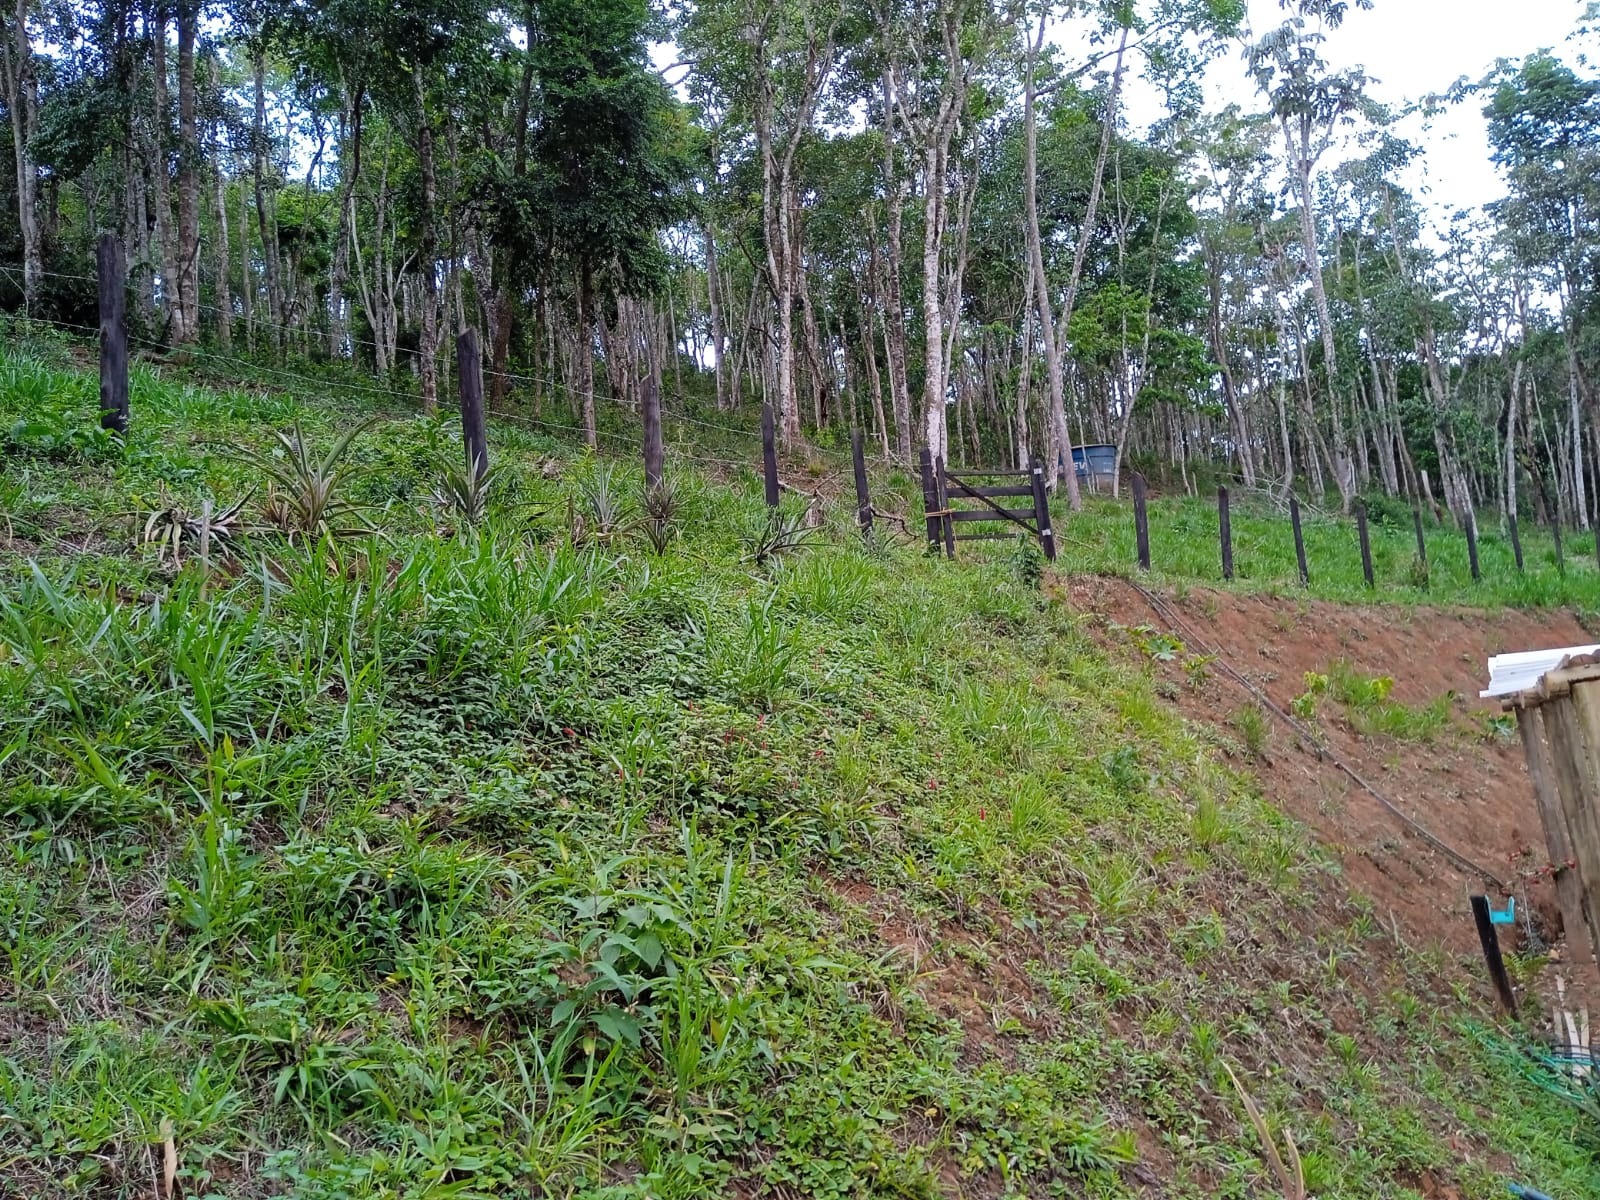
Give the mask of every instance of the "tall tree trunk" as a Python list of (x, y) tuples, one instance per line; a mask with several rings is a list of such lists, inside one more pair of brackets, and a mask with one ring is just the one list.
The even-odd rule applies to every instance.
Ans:
[(897, 450), (902, 462), (909, 464), (912, 459), (911, 409), (907, 363), (908, 357), (903, 295), (903, 215), (907, 194), (907, 182), (897, 178), (894, 156), (894, 114), (895, 94), (892, 70), (886, 68), (882, 78), (884, 122), (884, 187), (889, 196), (885, 236), (884, 271), (880, 304), (885, 320), (884, 337)]
[(725, 381), (725, 339), (723, 321), (722, 294), (717, 261), (715, 232), (708, 214), (703, 225), (703, 238), (706, 267), (707, 299), (709, 311), (716, 407), (718, 411), (726, 411), (729, 407), (728, 393)]
[(594, 388), (594, 351), (593, 281), (590, 269), (586, 263), (580, 266), (577, 291), (577, 319), (576, 323), (578, 386), (582, 409), (582, 423), (586, 444), (592, 448), (598, 447)]
[(4, 83), (6, 105), (11, 121), (17, 188), (18, 218), (23, 250), (24, 311), (31, 316), (39, 315), (43, 280), (43, 240), (38, 211), (38, 170), (32, 156), (31, 147), (38, 123), (38, 84), (29, 24), (29, 0), (14, 0), (9, 37), (0, 38), (0, 82)]
[(178, 285), (178, 259), (171, 200), (171, 185), (166, 147), (169, 103), (169, 84), (167, 68), (167, 36), (168, 14), (164, 0), (157, 0), (151, 14), (152, 66), (152, 120), (148, 143), (155, 250), (160, 266), (160, 300), (166, 316), (163, 335), (166, 340), (176, 342), (182, 319)]
[(421, 401), (424, 412), (430, 416), (436, 411), (438, 398), (437, 366), (439, 304), (439, 283), (437, 275), (436, 185), (433, 136), (421, 65), (414, 67), (414, 83), (417, 106), (417, 151), (422, 180), (422, 203), (419, 268), (423, 289), (420, 341), (418, 355)]
[(230, 242), (227, 209), (227, 189), (221, 153), (216, 156), (213, 173), (215, 217), (217, 225), (215, 241), (216, 275), (215, 293), (216, 309), (216, 335), (218, 346), (224, 351), (231, 351), (233, 308), (231, 278)]
[(253, 56), (254, 112), (253, 139), (253, 183), (258, 234), (261, 242), (266, 296), (270, 323), (269, 340), (281, 350), (285, 331), (284, 310), (280, 278), (278, 247), (274, 221), (268, 208), (266, 186), (268, 138), (265, 113), (265, 77), (264, 48), (257, 47)]
[(176, 10), (178, 41), (177, 83), (178, 87), (178, 161), (177, 166), (178, 212), (175, 254), (176, 279), (171, 337), (174, 344), (190, 344), (197, 340), (199, 332), (199, 304), (200, 248), (199, 227), (202, 160), (199, 135), (196, 76), (196, 43), (198, 34), (199, 0), (179, 0)]
[(358, 83), (352, 86), (347, 83), (343, 87), (346, 97), (339, 134), (340, 178), (338, 201), (339, 210), (337, 231), (329, 278), (329, 306), (330, 318), (328, 344), (330, 356), (336, 359), (343, 356), (346, 331), (345, 315), (355, 210), (355, 196), (362, 165), (362, 143), (365, 101), (364, 87)]

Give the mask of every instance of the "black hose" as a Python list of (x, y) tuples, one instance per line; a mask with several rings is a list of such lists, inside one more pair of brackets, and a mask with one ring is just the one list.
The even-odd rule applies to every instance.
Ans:
[(1273, 702), (1267, 695), (1231, 666), (1219, 653), (1209, 646), (1158, 596), (1135, 580), (1127, 579), (1128, 583), (1143, 596), (1159, 616), (1184, 637), (1186, 644), (1196, 646), (1211, 656), (1225, 674), (1294, 731), (1298, 737), (1365, 791), (1386, 810), (1423, 840), (1469, 874), (1477, 875), (1503, 894), (1507, 889), (1503, 880), (1444, 842), (1401, 810), (1332, 750), (1319, 745), (1311, 731)]

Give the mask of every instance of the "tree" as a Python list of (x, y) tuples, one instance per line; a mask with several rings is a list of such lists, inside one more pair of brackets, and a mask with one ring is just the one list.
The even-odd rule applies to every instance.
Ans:
[(537, 0), (530, 49), (536, 93), (530, 107), (537, 115), (528, 139), (531, 213), (554, 258), (569, 270), (575, 288), (580, 390), (585, 436), (591, 446), (597, 443), (592, 351), (598, 298), (651, 287), (660, 279), (664, 264), (656, 234), (684, 212), (685, 148), (674, 132), (678, 114), (661, 80), (648, 67), (646, 36), (650, 12), (644, 0)]

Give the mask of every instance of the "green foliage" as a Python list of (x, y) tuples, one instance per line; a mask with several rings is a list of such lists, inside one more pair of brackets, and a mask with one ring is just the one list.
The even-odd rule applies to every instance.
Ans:
[(494, 490), (497, 467), (480, 472), (463, 465), (452, 464), (444, 468), (433, 492), (434, 501), (443, 511), (470, 526), (482, 523), (488, 515), (490, 500)]
[(814, 531), (806, 526), (804, 512), (769, 506), (748, 520), (741, 536), (745, 559), (756, 566), (766, 567), (781, 562), (800, 551), (813, 539)]
[[(489, 505), (470, 537), (441, 537), (430, 505), (389, 504), (379, 538), (272, 540), (207, 582), (114, 545), (94, 554), (46, 543), (0, 557), (0, 884), (0, 1138), (9, 1188), (51, 1199), (149, 1187), (170, 1137), (180, 1195), (289, 1194), (321, 1200), (434, 1195), (692, 1198), (764, 1190), (852, 1200), (982, 1189), (1124, 1198), (1135, 1170), (1158, 1170), (1174, 1195), (1246, 1195), (1259, 1184), (1258, 1140), (1245, 1120), (1218, 1105), (1222, 1061), (1248, 1061), (1287, 1012), (1308, 1068), (1293, 1079), (1251, 1066), (1252, 1092), (1275, 1131), (1292, 1122), (1309, 1186), (1336, 1200), (1384, 1192), (1399, 1172), (1444, 1171), (1471, 1196), (1491, 1194), (1487, 1171), (1463, 1166), (1444, 1140), (1479, 1120), (1532, 1177), (1587, 1195), (1595, 1170), (1562, 1136), (1562, 1103), (1492, 1067), (1494, 1086), (1516, 1100), (1483, 1117), (1449, 991), (1426, 967), (1372, 952), (1388, 932), (1319, 918), (1331, 880), (1304, 838), (1152, 690), (1096, 646), (1079, 617), (1024, 585), (1004, 552), (947, 562), (824, 528), (757, 573), (742, 540), (756, 504), (685, 475), (676, 537), (650, 555), (626, 553), (625, 485), (596, 469), (574, 487), (585, 537)], [(277, 439), (259, 408), (322, 445), (353, 416), (310, 403), (208, 394), (153, 377), (140, 383), (143, 419), (114, 465), (30, 458), (21, 495), (38, 522), (115, 519), (162, 493), (239, 495)], [(379, 447), (351, 442), (345, 462), (386, 463), (425, 486), (436, 451), (425, 425), (397, 422)], [(534, 469), (551, 446), (496, 432), (498, 459), (529, 501), (558, 511), (568, 485)], [(1364, 710), (1394, 703), (1379, 682), (1330, 670), (1323, 698)], [(1353, 1054), (1321, 1036), (1331, 1013), (1362, 1013), (1374, 1037)], [(204, 445), (173, 435), (200, 410), (214, 423)], [(1204, 661), (1138, 630), (1150, 653)]]
[(325, 537), (353, 536), (370, 531), (357, 505), (344, 496), (342, 486), (356, 473), (344, 464), (354, 439), (376, 422), (372, 419), (347, 429), (319, 458), (310, 447), (298, 422), (288, 432), (274, 431), (278, 445), (272, 453), (250, 452), (245, 458), (269, 480), (262, 506), (264, 519), (292, 539), (315, 540)]

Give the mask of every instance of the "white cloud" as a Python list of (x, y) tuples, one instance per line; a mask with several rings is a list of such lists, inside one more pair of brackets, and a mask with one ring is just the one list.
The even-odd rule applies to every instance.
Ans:
[[(1378, 0), (1372, 12), (1352, 8), (1342, 26), (1329, 32), (1321, 53), (1332, 68), (1362, 67), (1374, 81), (1369, 90), (1375, 99), (1396, 107), (1446, 89), (1459, 78), (1480, 79), (1499, 58), (1516, 59), (1541, 48), (1560, 50), (1582, 14), (1583, 0)], [(1470, 98), (1426, 124), (1417, 116), (1404, 123), (1401, 132), (1424, 149), (1424, 159), (1411, 174), (1410, 185), (1423, 190), (1435, 212), (1477, 206), (1504, 195), (1504, 187), (1490, 161), (1481, 100)], [(1262, 105), (1237, 48), (1213, 63), (1207, 77), (1208, 102), (1217, 107), (1232, 102), (1251, 109)], [(1160, 100), (1153, 90), (1135, 79), (1129, 86), (1126, 111), (1130, 120), (1141, 125), (1160, 115)], [(1071, 63), (1089, 53), (1083, 24), (1063, 22), (1054, 37)], [(1257, 34), (1275, 27), (1286, 17), (1277, 0), (1249, 0), (1250, 21)]]

